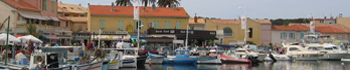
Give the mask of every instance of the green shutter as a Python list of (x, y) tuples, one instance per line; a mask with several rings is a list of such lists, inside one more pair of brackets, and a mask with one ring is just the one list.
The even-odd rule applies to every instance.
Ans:
[(300, 38), (304, 38), (304, 33), (301, 33), (300, 36)]
[(137, 28), (137, 21), (134, 21), (134, 26), (136, 30)]
[(104, 20), (100, 20), (100, 28), (103, 29), (104, 29)]
[(170, 21), (166, 21), (166, 29), (170, 29)]
[(45, 0), (43, 0), (43, 8), (41, 9), (46, 10), (47, 10), (47, 1)]
[(158, 21), (155, 21), (154, 24), (154, 28), (157, 29), (158, 29)]
[(123, 20), (119, 20), (119, 24), (118, 27), (119, 29), (123, 29)]
[(176, 29), (181, 29), (181, 23), (182, 22), (178, 21), (176, 23)]
[(52, 1), (52, 12), (56, 11), (55, 10), (55, 1)]
[(285, 38), (288, 38), (288, 33), (285, 33)]
[(283, 39), (283, 34), (285, 33), (280, 33), (280, 39)]
[(293, 33), (293, 39), (295, 39), (295, 33)]

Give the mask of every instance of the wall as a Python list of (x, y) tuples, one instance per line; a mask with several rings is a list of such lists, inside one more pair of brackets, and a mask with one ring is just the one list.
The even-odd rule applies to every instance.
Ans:
[[(272, 32), (272, 36), (271, 34), (272, 38), (272, 42), (273, 44), (277, 44), (278, 42), (278, 44), (282, 42), (284, 40), (286, 40), (286, 38), (281, 39), (281, 33), (287, 33), (287, 37), (291, 36), (290, 35), (289, 33), (295, 33), (295, 39), (287, 38), (287, 40), (298, 41), (299, 41), (303, 38), (301, 38), (301, 33), (304, 33), (304, 38), (305, 36), (306, 35), (311, 32), (307, 31), (286, 31), (274, 30), (270, 31)], [(314, 32), (317, 34), (322, 34), (319, 32)]]
[[(246, 32), (242, 29), (241, 28), (241, 24), (226, 24), (216, 23), (209, 20), (208, 22), (207, 20), (206, 30), (222, 30), (227, 27), (231, 28), (232, 32), (233, 32), (233, 36), (231, 37), (224, 36), (223, 39), (223, 44), (226, 44), (231, 45), (230, 42), (237, 42), (244, 41), (245, 34), (243, 33)], [(257, 44), (258, 45), (262, 44), (261, 43), (261, 29), (260, 24), (254, 21), (255, 20), (248, 19), (247, 24), (247, 30), (249, 30), (249, 28), (253, 28), (253, 37), (251, 38), (249, 38), (249, 33), (247, 33), (247, 41), (251, 41)]]
[(195, 30), (205, 30), (204, 26), (206, 25), (202, 24), (190, 24), (189, 27), (190, 29), (193, 25), (194, 29)]
[(343, 25), (348, 28), (350, 28), (350, 17), (344, 17), (340, 18), (337, 18), (337, 24), (339, 24)]
[[(347, 33), (322, 33), (322, 35), (330, 36), (331, 37), (327, 39), (336, 40), (344, 40), (348, 41), (349, 37), (349, 34)], [(338, 39), (338, 36), (341, 36), (342, 38), (343, 39)], [(334, 39), (331, 38), (334, 37)]]
[[(98, 31), (98, 30), (100, 27), (100, 20), (104, 20), (105, 28), (101, 30), (104, 31), (120, 31), (119, 28), (119, 20), (123, 20), (123, 29), (128, 31), (127, 26), (131, 25), (132, 27), (132, 31), (134, 31), (136, 30), (135, 25), (135, 21), (134, 21), (132, 16), (91, 16), (90, 19), (88, 15), (88, 21), (91, 21), (89, 22), (88, 23), (88, 31)], [(146, 30), (150, 27), (150, 23), (153, 23), (154, 21), (158, 21), (158, 29), (165, 29), (166, 23), (166, 21), (170, 20), (170, 29), (174, 29), (176, 25), (176, 21), (180, 21), (181, 23), (181, 29), (186, 29), (188, 23), (188, 19), (190, 18), (180, 18), (172, 17), (168, 18), (162, 17), (140, 17), (140, 20), (143, 21), (143, 29), (142, 27), (141, 32), (148, 31)]]
[[(0, 23), (4, 23), (2, 22), (9, 17), (7, 16), (10, 16), (10, 28), (13, 30), (11, 31), (15, 31), (14, 29), (16, 26), (18, 14), (16, 13), (18, 12), (15, 8), (10, 6), (10, 5), (7, 4), (2, 1), (0, 1), (0, 13), (1, 11), (0, 16), (1, 14), (0, 19)], [(5, 28), (7, 28), (7, 26), (8, 22), (6, 21), (4, 25), (1, 29), (1, 32), (5, 32)], [(16, 12), (12, 12), (11, 10), (16, 10)]]
[(81, 29), (84, 33), (85, 32), (87, 31), (87, 23), (83, 22), (76, 22), (72, 24), (72, 29), (70, 30), (74, 32), (79, 30)]
[(272, 39), (271, 33), (272, 35), (271, 30), (271, 24), (261, 24), (261, 43), (264, 45), (269, 45), (270, 42), (271, 44), (271, 37)]

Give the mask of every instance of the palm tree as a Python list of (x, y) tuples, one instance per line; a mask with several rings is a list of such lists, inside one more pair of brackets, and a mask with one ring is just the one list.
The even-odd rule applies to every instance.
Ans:
[(116, 0), (115, 4), (116, 2), (116, 6), (133, 6), (131, 2), (131, 0)]
[(27, 27), (27, 33), (25, 34), (33, 35), (33, 36), (38, 38), (43, 34), (41, 32), (37, 32), (36, 29), (37, 29), (35, 25), (32, 24), (28, 24)]
[(141, 0), (142, 4), (144, 4), (145, 7), (148, 7), (146, 6), (151, 5), (157, 2), (157, 0)]
[(173, 6), (173, 4), (177, 6), (181, 5), (180, 4), (180, 1), (179, 3), (180, 0), (159, 0), (157, 3), (159, 7), (171, 7), (172, 4)]

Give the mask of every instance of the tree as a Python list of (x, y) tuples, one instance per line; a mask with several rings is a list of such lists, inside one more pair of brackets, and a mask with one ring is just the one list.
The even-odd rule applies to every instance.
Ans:
[(27, 27), (27, 33), (25, 34), (33, 35), (33, 36), (38, 38), (43, 34), (40, 32), (35, 31), (37, 30), (36, 26), (32, 24), (28, 24)]
[(132, 5), (131, 0), (116, 0), (115, 4), (116, 2), (116, 6), (133, 6), (133, 3)]
[(173, 5), (179, 6), (180, 4), (181, 3), (177, 0), (159, 0), (157, 3), (159, 7), (171, 7)]
[(145, 7), (148, 7), (146, 6), (151, 5), (157, 2), (157, 0), (141, 0), (142, 4), (144, 4)]

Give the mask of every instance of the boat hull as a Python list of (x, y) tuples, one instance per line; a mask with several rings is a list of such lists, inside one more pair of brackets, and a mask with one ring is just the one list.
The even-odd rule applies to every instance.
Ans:
[(330, 53), (328, 54), (324, 54), (324, 56), (320, 56), (320, 59), (327, 60), (340, 60), (344, 57), (348, 56), (348, 54), (346, 53)]
[(165, 58), (163, 61), (163, 63), (168, 64), (196, 64), (198, 59), (196, 58)]
[(103, 68), (103, 62), (97, 62), (95, 63), (88, 64), (82, 65), (78, 65), (73, 67), (73, 70), (102, 70)]
[(267, 55), (267, 58), (266, 56), (264, 60), (267, 61), (273, 61), (273, 59), (272, 58), (276, 59), (278, 61), (287, 61), (292, 59), (287, 55), (276, 54), (272, 54), (272, 57), (270, 57), (270, 55)]
[(348, 62), (350, 62), (350, 58), (342, 58), (341, 61)]
[(165, 58), (154, 58), (152, 59), (148, 59), (144, 62), (147, 64), (151, 63), (154, 64), (162, 64), (164, 59)]
[(122, 67), (137, 67), (137, 59), (136, 61), (134, 60), (123, 60), (123, 61), (122, 65), (123, 63)]
[(109, 62), (108, 65), (108, 69), (119, 69), (120, 67), (120, 65), (122, 61), (111, 61), (113, 62)]
[(222, 63), (220, 57), (221, 56), (216, 56), (212, 57), (199, 57), (197, 63), (200, 64), (221, 64)]
[(323, 55), (317, 54), (299, 54), (297, 55), (291, 55), (294, 57), (291, 59), (295, 60), (302, 61), (315, 61), (319, 60), (319, 57)]
[(220, 60), (221, 58), (222, 63), (250, 63), (251, 61), (249, 59), (239, 58), (232, 57), (219, 54), (212, 54), (214, 53), (210, 54), (210, 56), (215, 56), (220, 55)]

